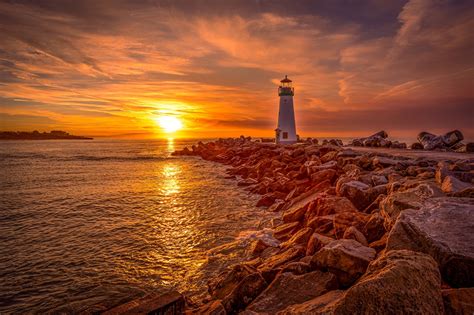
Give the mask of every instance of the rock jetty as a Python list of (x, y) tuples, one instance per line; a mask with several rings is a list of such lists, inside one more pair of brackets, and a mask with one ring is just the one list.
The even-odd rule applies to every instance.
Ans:
[[(281, 213), (281, 219), (273, 221), (273, 236), (280, 242), (278, 247), (258, 239), (250, 246), (248, 257), (208, 282), (210, 299), (187, 309), (188, 314), (400, 314), (410, 313), (431, 314), (473, 314), (474, 308), (474, 155), (467, 154), (451, 160), (393, 155), (373, 151), (369, 152), (346, 148), (336, 141), (319, 145), (312, 141), (286, 146), (255, 142), (248, 138), (242, 137), (198, 144), (174, 153), (174, 155), (196, 155), (204, 159), (229, 165), (228, 174), (237, 179), (237, 184), (253, 193), (262, 195), (257, 205)], [(424, 135), (419, 142), (426, 148), (425, 143), (442, 140), (445, 145), (453, 145), (463, 138), (457, 132), (437, 138)], [(388, 134), (381, 132), (367, 138), (354, 140), (363, 145), (384, 146)]]

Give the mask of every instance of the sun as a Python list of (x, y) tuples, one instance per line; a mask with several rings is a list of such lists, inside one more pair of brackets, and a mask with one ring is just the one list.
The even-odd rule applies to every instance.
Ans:
[(161, 128), (167, 133), (172, 133), (182, 129), (183, 125), (182, 123), (177, 117), (173, 116), (161, 116), (156, 119), (156, 121)]

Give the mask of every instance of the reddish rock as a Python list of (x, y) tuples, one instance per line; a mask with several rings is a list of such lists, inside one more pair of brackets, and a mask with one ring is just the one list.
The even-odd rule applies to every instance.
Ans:
[(274, 314), (279, 311), (284, 309), (288, 306), (305, 302), (321, 295), (333, 289), (337, 289), (337, 282), (335, 276), (330, 273), (326, 273), (319, 271), (315, 271), (300, 275), (295, 275), (291, 273), (280, 273), (276, 278), (247, 308), (248, 311), (261, 312), (267, 314)]
[(185, 312), (186, 315), (197, 314), (222, 315), (226, 315), (227, 314), (224, 307), (221, 302), (221, 300), (215, 300), (208, 303), (197, 309)]
[(464, 190), (465, 189), (474, 188), (474, 186), (471, 184), (463, 182), (453, 176), (447, 175), (444, 179), (441, 186), (442, 191), (446, 193), (458, 193)]
[(306, 256), (312, 256), (322, 248), (331, 242), (335, 239), (322, 235), (323, 234), (313, 233), (309, 239), (306, 250)]
[(260, 207), (269, 207), (274, 204), (274, 203), (276, 199), (275, 195), (273, 193), (269, 193), (262, 196), (255, 206)]
[(386, 254), (371, 263), (366, 272), (344, 295), (334, 308), (334, 314), (440, 314), (444, 314), (441, 292), (441, 282), (437, 264), (429, 255), (408, 251), (395, 251)]
[(379, 213), (375, 213), (371, 215), (364, 228), (366, 233), (365, 234), (367, 241), (370, 243), (380, 239), (386, 232), (384, 225), (384, 219)]
[(429, 254), (438, 262), (444, 281), (454, 287), (470, 287), (474, 286), (474, 241), (474, 200), (469, 198), (433, 198), (425, 203), (420, 210), (406, 210), (401, 213), (390, 233), (387, 244), (387, 250), (408, 249)]
[(357, 209), (362, 210), (368, 206), (371, 202), (368, 197), (369, 189), (371, 187), (359, 181), (350, 181), (341, 185), (341, 187), (339, 195), (345, 197), (351, 201)]
[(227, 313), (234, 314), (243, 309), (255, 299), (268, 285), (264, 278), (258, 273), (252, 273), (240, 281), (233, 289), (229, 294), (222, 299), (222, 303)]
[(283, 222), (288, 223), (292, 222), (301, 221), (304, 217), (308, 207), (308, 204), (303, 206), (297, 207), (293, 207), (285, 211), (282, 216)]
[(211, 280), (208, 284), (208, 290), (211, 296), (216, 299), (222, 299), (232, 292), (237, 285), (247, 276), (254, 273), (255, 271), (254, 269), (244, 264), (239, 264), (241, 265), (236, 265), (229, 270), (224, 271), (215, 278), (211, 279)]
[(474, 314), (474, 288), (461, 288), (459, 289), (448, 289), (442, 290), (443, 301), (444, 305), (445, 315), (470, 314)]
[(319, 183), (327, 180), (331, 182), (336, 175), (336, 171), (333, 169), (325, 169), (327, 170), (322, 170), (315, 173), (311, 174), (311, 180), (316, 183)]
[(314, 255), (311, 261), (311, 267), (317, 269), (327, 270), (336, 275), (339, 281), (342, 286), (349, 286), (357, 280), (366, 270), (368, 265), (375, 257), (376, 251), (370, 248), (362, 245), (354, 240), (342, 239), (333, 241), (324, 247)]
[(306, 245), (309, 239), (313, 232), (313, 230), (312, 229), (307, 227), (300, 230), (293, 235), (289, 240), (285, 242), (280, 245), (281, 248), (285, 248), (296, 245), (303, 245), (306, 249)]
[(368, 246), (368, 244), (367, 240), (363, 234), (353, 226), (351, 226), (345, 230), (343, 237), (343, 239), (351, 239), (355, 240), (361, 244), (365, 246)]
[(294, 231), (297, 230), (301, 223), (297, 222), (292, 222), (290, 223), (282, 224), (274, 229), (273, 234), (274, 237), (279, 240), (282, 241), (289, 239)]
[(274, 269), (284, 264), (297, 259), (303, 256), (305, 249), (302, 247), (297, 246), (295, 247), (291, 247), (286, 250), (279, 253), (270, 257), (261, 264), (257, 269), (261, 271), (266, 271)]
[(305, 222), (309, 221), (316, 216), (324, 216), (344, 212), (357, 212), (357, 210), (354, 206), (348, 199), (344, 197), (328, 196), (321, 195), (321, 196), (309, 204), (307, 212), (306, 211)]
[(369, 219), (369, 215), (358, 212), (342, 212), (334, 215), (334, 236), (337, 238), (342, 238), (346, 230), (351, 227), (356, 227), (359, 231), (363, 231), (365, 233), (364, 227)]
[(255, 256), (258, 255), (264, 251), (264, 250), (270, 246), (260, 239), (257, 239), (250, 244), (248, 251), (251, 256)]
[(345, 291), (339, 290), (334, 290), (300, 304), (291, 305), (284, 310), (276, 314), (281, 315), (305, 315), (309, 314), (320, 315), (326, 315), (333, 314), (336, 303), (341, 300), (343, 296)]
[(334, 223), (335, 215), (328, 215), (326, 216), (317, 216), (310, 220), (306, 223), (307, 226), (313, 228), (316, 233), (322, 234), (326, 236), (331, 236), (331, 237), (335, 236), (334, 225)]

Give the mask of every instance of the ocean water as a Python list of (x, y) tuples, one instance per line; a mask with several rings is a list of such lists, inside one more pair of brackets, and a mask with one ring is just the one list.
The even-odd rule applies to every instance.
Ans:
[(225, 166), (203, 160), (196, 157), (171, 157), (170, 152), (197, 141), (168, 140), (18, 141), (0, 141), (0, 313), (91, 312), (99, 311), (148, 293), (177, 289), (193, 297), (205, 295), (207, 279), (242, 257), (246, 244), (254, 237), (265, 237), (272, 214), (254, 206), (258, 198), (237, 186), (234, 180), (226, 179)]

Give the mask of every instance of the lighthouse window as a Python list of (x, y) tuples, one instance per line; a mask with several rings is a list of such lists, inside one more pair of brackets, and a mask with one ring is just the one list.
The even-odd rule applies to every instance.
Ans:
[(288, 139), (288, 132), (283, 132), (282, 138), (284, 139)]

